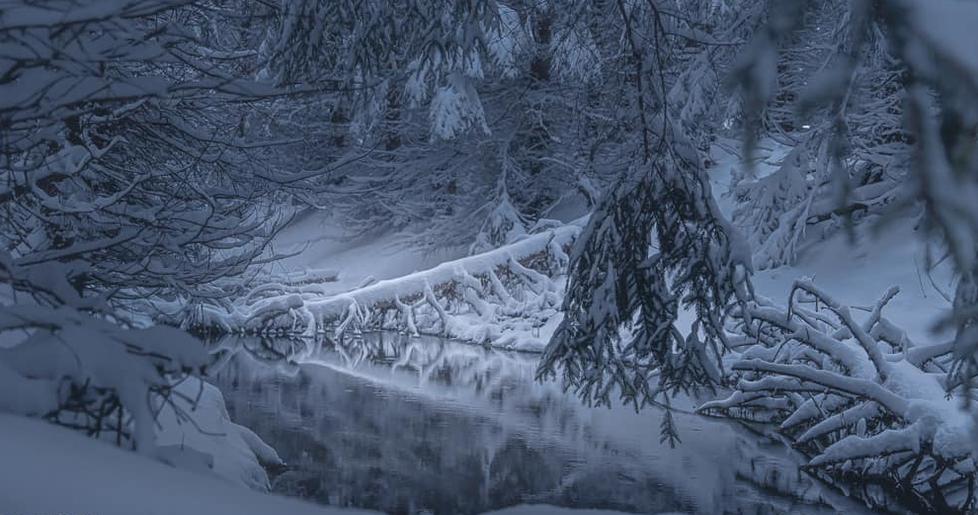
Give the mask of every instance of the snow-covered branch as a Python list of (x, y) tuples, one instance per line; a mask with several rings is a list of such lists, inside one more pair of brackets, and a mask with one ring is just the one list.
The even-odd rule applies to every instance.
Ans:
[(904, 336), (897, 347), (886, 337), (895, 326), (882, 315), (885, 305), (898, 293), (894, 287), (885, 293), (859, 321), (846, 306), (808, 280), (796, 281), (785, 310), (762, 300), (747, 307), (732, 331), (750, 343), (728, 358), (733, 392), (725, 399), (703, 403), (698, 410), (703, 413), (777, 425), (777, 430), (810, 458), (806, 468), (831, 482), (851, 484), (853, 479), (900, 492), (914, 509), (939, 512), (966, 511), (976, 502), (973, 490), (966, 486), (975, 472), (972, 437), (974, 420), (962, 406), (965, 396), (946, 393), (943, 373), (931, 373), (922, 368), (927, 360), (949, 363), (948, 345), (916, 345)]

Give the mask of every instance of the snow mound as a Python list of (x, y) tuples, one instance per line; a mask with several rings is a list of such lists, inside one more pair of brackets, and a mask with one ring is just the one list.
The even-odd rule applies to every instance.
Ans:
[[(231, 422), (222, 394), (216, 387), (197, 378), (190, 378), (175, 388), (174, 402), (164, 406), (158, 417), (157, 444), (170, 452), (163, 461), (180, 468), (186, 468), (200, 472), (207, 472), (255, 490), (268, 491), (271, 486), (263, 465), (284, 465), (276, 452), (249, 429)], [(195, 463), (186, 457), (196, 455), (207, 461)]]

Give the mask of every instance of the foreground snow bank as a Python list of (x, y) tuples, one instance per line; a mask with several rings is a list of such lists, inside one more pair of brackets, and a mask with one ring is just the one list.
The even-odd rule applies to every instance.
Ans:
[(40, 416), (125, 448), (134, 448), (142, 454), (179, 468), (211, 473), (255, 489), (267, 490), (270, 482), (262, 465), (280, 465), (279, 457), (251, 431), (230, 421), (221, 392), (198, 377), (213, 360), (199, 341), (182, 331), (170, 327), (126, 328), (69, 307), (52, 308), (18, 304), (0, 309), (0, 333), (26, 328), (32, 331), (28, 336), (0, 347), (0, 412), (31, 416)]
[(101, 515), (176, 515), (203, 514), (212, 515), (287, 514), (291, 515), (364, 514), (375, 512), (321, 507), (295, 500), (255, 492), (220, 479), (179, 470), (40, 420), (5, 414), (0, 415), (0, 513), (89, 513)]
[(231, 421), (222, 393), (214, 386), (192, 376), (176, 387), (173, 402), (164, 405), (157, 419), (156, 443), (164, 452), (162, 461), (176, 467), (214, 475), (256, 490), (266, 491), (270, 489), (269, 479), (263, 465), (284, 465), (276, 451), (266, 444), (252, 431)]

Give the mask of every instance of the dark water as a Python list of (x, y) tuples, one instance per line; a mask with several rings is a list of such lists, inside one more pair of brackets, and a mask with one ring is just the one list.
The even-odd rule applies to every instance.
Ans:
[(815, 485), (797, 471), (797, 462), (776, 444), (764, 444), (726, 424), (683, 413), (676, 414), (683, 444), (674, 449), (659, 443), (660, 410), (647, 409), (637, 414), (629, 408), (586, 408), (555, 385), (534, 382), (535, 357), (439, 340), (381, 333), (337, 345), (236, 338), (221, 343), (230, 357), (213, 380), (224, 392), (232, 419), (251, 428), (276, 449), (291, 468), (273, 476), (273, 490), (327, 504), (377, 509), (393, 514), (467, 515), (524, 503), (541, 503), (580, 508), (611, 509), (634, 513), (678, 512), (701, 514), (857, 513), (861, 510)]

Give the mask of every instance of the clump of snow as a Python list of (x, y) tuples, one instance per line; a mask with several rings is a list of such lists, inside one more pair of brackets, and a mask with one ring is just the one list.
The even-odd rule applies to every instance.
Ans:
[[(216, 387), (197, 378), (190, 378), (174, 388), (174, 402), (163, 407), (158, 416), (157, 444), (170, 450), (173, 456), (179, 456), (184, 450), (192, 450), (207, 457), (206, 467), (197, 470), (208, 470), (218, 476), (256, 490), (267, 491), (270, 485), (264, 466), (281, 466), (283, 462), (275, 451), (250, 430), (231, 421), (221, 393)], [(162, 460), (180, 467), (169, 458)]]
[(459, 73), (451, 73), (447, 79), (448, 83), (436, 90), (430, 106), (430, 127), (432, 140), (450, 140), (462, 134), (473, 127), (477, 127), (485, 133), (489, 134), (489, 128), (486, 122), (482, 103), (474, 86), (469, 78)]
[(518, 53), (533, 41), (523, 28), (520, 22), (519, 15), (515, 10), (499, 3), (499, 25), (489, 30), (488, 50), (494, 64), (500, 71), (502, 76), (510, 79), (516, 77), (519, 72), (517, 61)]

